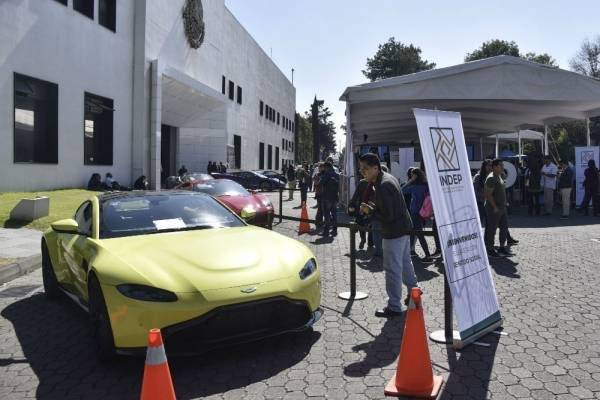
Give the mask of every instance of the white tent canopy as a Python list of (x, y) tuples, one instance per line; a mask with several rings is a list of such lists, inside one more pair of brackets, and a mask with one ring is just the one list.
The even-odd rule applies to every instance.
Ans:
[[(345, 90), (340, 99), (346, 102), (346, 138), (349, 142), (345, 150), (352, 150), (353, 145), (367, 144), (399, 144), (419, 139), (412, 108), (434, 109), (461, 112), (465, 137), (483, 139), (493, 134), (545, 126), (544, 149), (548, 150), (547, 138), (550, 124), (577, 119), (588, 119), (588, 146), (589, 142), (589, 117), (600, 116), (600, 80), (588, 77), (572, 72), (509, 56), (499, 56), (454, 66), (415, 73), (350, 87)], [(344, 160), (349, 189), (354, 187), (354, 159), (348, 152)]]
[(456, 111), (461, 113), (465, 136), (470, 137), (485, 137), (498, 132), (507, 132), (576, 119), (583, 119), (600, 115), (600, 81), (583, 75), (509, 56), (498, 56), (464, 64), (407, 75), (349, 87), (344, 92), (340, 98), (348, 104), (350, 126), (347, 138), (352, 138), (354, 144), (367, 143), (400, 143), (418, 139), (412, 108), (422, 108)]
[(491, 138), (496, 138), (502, 141), (514, 142), (518, 142), (519, 139), (524, 140), (535, 140), (544, 141), (544, 134), (540, 132), (531, 130), (522, 130), (518, 132), (504, 133), (500, 133), (493, 135), (488, 136)]

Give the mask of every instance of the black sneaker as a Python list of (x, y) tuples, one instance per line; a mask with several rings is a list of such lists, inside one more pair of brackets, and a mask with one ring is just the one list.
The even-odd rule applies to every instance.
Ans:
[(427, 263), (427, 264), (435, 262), (434, 261), (434, 260), (431, 256), (427, 256), (419, 260), (423, 263)]
[(497, 251), (497, 253), (501, 256), (505, 256), (507, 257), (515, 255), (509, 251), (504, 247), (499, 247)]
[(337, 229), (333, 229), (331, 232), (331, 236), (337, 236)]
[(501, 255), (494, 249), (488, 249), (487, 252), (488, 258), (501, 258)]
[(385, 307), (381, 309), (377, 309), (375, 312), (375, 316), (389, 318), (398, 316), (402, 315), (402, 311), (394, 311), (388, 308), (389, 307)]
[(365, 241), (363, 240), (361, 240), (359, 244), (359, 248), (360, 250), (364, 249)]
[(513, 238), (511, 238), (507, 240), (507, 244), (510, 245), (517, 245), (519, 242), (520, 241)]

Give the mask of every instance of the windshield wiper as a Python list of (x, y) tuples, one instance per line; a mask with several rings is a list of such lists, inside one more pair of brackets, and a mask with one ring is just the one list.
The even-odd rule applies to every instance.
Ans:
[(161, 233), (174, 232), (186, 231), (197, 230), (210, 229), (215, 228), (214, 226), (210, 225), (194, 225), (196, 226), (191, 226), (180, 228), (171, 228), (158, 230), (150, 232), (148, 233), (153, 234)]

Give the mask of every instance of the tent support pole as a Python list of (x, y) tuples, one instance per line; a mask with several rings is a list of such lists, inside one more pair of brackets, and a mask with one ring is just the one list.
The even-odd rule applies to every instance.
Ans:
[(498, 134), (496, 134), (496, 138), (495, 151), (495, 158), (498, 158), (499, 156), (499, 139)]
[(480, 137), (480, 156), (481, 160), (485, 160), (484, 150), (483, 143), (483, 137)]
[(587, 145), (588, 147), (591, 146), (591, 142), (590, 127), (590, 119), (588, 118), (586, 118), (586, 133)]
[(522, 145), (521, 136), (521, 132), (519, 128), (517, 128), (518, 142), (518, 158), (519, 166), (521, 166), (522, 162), (522, 156), (521, 158), (522, 152)]
[(544, 155), (549, 155), (549, 153), (548, 138), (550, 129), (549, 125), (544, 125)]

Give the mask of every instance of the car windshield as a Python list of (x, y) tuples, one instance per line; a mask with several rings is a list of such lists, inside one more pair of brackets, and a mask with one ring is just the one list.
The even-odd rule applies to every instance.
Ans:
[(198, 193), (172, 193), (168, 194), (149, 194), (137, 196), (130, 196), (111, 199), (102, 202), (101, 211), (100, 238), (109, 238), (177, 231), (200, 229), (209, 229), (244, 226), (243, 222), (229, 210), (223, 206), (212, 197)]
[(248, 196), (249, 192), (245, 188), (239, 184), (233, 181), (224, 179), (220, 179), (218, 180), (213, 180), (201, 183), (194, 185), (194, 191), (206, 193), (212, 196)]

